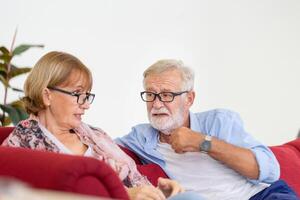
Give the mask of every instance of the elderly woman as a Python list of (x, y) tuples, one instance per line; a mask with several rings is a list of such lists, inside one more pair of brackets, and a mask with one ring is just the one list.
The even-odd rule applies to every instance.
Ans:
[(3, 145), (17, 147), (23, 147), (33, 149), (84, 156), (90, 156), (105, 162), (113, 168), (125, 185), (131, 199), (151, 199), (158, 200), (165, 199), (165, 196), (172, 196), (182, 191), (182, 188), (175, 182), (168, 179), (160, 179), (158, 188), (153, 187), (147, 179), (138, 172), (134, 161), (123, 152), (103, 130), (90, 126), (82, 122), (82, 117), (93, 101), (96, 96), (91, 93), (92, 83), (92, 75), (88, 68), (79, 60), (75, 57), (69, 54), (61, 52), (50, 52), (43, 56), (35, 65), (27, 79), (24, 86), (25, 94), (24, 101), (26, 110), (31, 115), (27, 120), (21, 121), (7, 139), (3, 143)]

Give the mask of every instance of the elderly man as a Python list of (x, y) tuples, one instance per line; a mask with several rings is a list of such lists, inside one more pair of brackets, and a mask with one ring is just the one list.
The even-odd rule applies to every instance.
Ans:
[(161, 166), (170, 177), (179, 181), (186, 190), (196, 191), (207, 199), (219, 200), (223, 199), (238, 200), (249, 199), (253, 200), (264, 199), (297, 199), (296, 194), (282, 181), (278, 181), (280, 173), (279, 165), (275, 157), (269, 148), (256, 140), (248, 133), (244, 129), (241, 119), (237, 113), (228, 110), (218, 109), (205, 112), (193, 113), (189, 111), (195, 99), (195, 93), (193, 89), (194, 79), (194, 73), (179, 60), (160, 60), (148, 68), (144, 73), (144, 87), (145, 91), (141, 92), (141, 99), (146, 102), (150, 124), (142, 124), (135, 126), (129, 134), (116, 140), (119, 144), (132, 150), (146, 163), (155, 163)]

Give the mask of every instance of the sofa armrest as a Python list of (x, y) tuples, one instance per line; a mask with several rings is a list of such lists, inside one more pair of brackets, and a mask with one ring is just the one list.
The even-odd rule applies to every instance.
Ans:
[(128, 196), (123, 185), (117, 175), (109, 166), (102, 162), (93, 158), (60, 154), (48, 152), (35, 151), (30, 149), (6, 147), (0, 147), (0, 176), (13, 177), (29, 184), (36, 188), (64, 191), (106, 197), (122, 199), (128, 199)]

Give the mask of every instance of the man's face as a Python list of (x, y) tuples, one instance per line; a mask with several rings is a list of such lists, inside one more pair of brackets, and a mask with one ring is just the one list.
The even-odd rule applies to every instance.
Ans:
[[(161, 132), (165, 134), (170, 134), (172, 130), (173, 130), (187, 124), (188, 122), (189, 112), (189, 108), (193, 102), (193, 96), (192, 92), (188, 92), (178, 96), (175, 96), (173, 102), (161, 102), (158, 97), (152, 102), (147, 102), (147, 107), (148, 117), (150, 122), (153, 127), (157, 129)], [(182, 92), (181, 85), (182, 87), (182, 79), (179, 72), (176, 70), (172, 70), (170, 71), (166, 71), (162, 73), (149, 75), (145, 78), (145, 90), (148, 92), (158, 93), (163, 92)]]

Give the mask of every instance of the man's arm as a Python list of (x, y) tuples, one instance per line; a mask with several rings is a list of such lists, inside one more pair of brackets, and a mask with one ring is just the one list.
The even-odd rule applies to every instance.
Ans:
[[(180, 128), (174, 132), (190, 133), (188, 134), (182, 134), (181, 139), (182, 144), (186, 146), (180, 150), (180, 148), (176, 151), (201, 151), (199, 146), (204, 140), (205, 135), (209, 135), (213, 137), (212, 145), (209, 155), (213, 158), (222, 162), (229, 167), (248, 178), (251, 182), (256, 183), (260, 182), (271, 183), (279, 179), (280, 171), (279, 164), (275, 156), (267, 146), (258, 141), (245, 131), (242, 120), (238, 114), (229, 110), (218, 109), (190, 116), (192, 130), (186, 128)], [(171, 134), (174, 139), (177, 134)]]
[[(259, 175), (259, 168), (254, 154), (251, 150), (233, 145), (219, 139), (213, 136), (211, 143), (211, 148), (208, 153), (211, 157), (223, 163), (229, 167), (236, 171), (242, 175), (250, 179), (258, 179)], [(181, 127), (173, 132), (170, 139), (170, 143), (173, 149), (178, 153), (191, 152), (195, 152), (200, 151), (200, 145), (204, 140), (205, 134), (195, 132), (190, 129), (185, 127)]]

